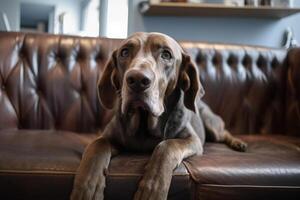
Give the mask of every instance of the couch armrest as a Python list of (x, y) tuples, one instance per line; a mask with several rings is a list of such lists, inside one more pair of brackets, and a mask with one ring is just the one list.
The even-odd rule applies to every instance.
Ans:
[(290, 50), (289, 49), (286, 60), (287, 67), (286, 80), (287, 81), (286, 86), (286, 106), (285, 104), (286, 109), (285, 118), (286, 133), (290, 135), (296, 135), (300, 136), (300, 48), (294, 48)]

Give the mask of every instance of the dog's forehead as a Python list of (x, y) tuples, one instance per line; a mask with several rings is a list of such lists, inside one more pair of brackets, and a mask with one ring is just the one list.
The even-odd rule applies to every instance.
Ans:
[(145, 42), (147, 40), (148, 34), (149, 33), (141, 32), (137, 32), (133, 34), (127, 38), (124, 42), (125, 43), (127, 43), (129, 41), (136, 41)]
[(151, 43), (169, 47), (174, 51), (180, 50), (181, 52), (181, 48), (179, 44), (174, 39), (167, 35), (160, 33), (149, 33), (148, 39), (147, 41)]
[(150, 45), (165, 47), (167, 47), (171, 49), (175, 55), (181, 55), (182, 51), (182, 49), (180, 45), (174, 39), (167, 35), (160, 33), (154, 32), (148, 33), (142, 32), (139, 32), (135, 33), (126, 39), (123, 43), (124, 44), (132, 42), (133, 43), (139, 43), (141, 46)]

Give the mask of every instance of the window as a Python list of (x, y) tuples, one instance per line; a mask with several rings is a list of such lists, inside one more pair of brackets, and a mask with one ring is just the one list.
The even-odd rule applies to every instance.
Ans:
[(86, 36), (99, 36), (99, 4), (100, 0), (85, 0), (87, 1), (82, 1), (81, 6), (81, 30), (80, 34)]
[(126, 0), (109, 0), (108, 2), (107, 15), (107, 21), (106, 26), (107, 24), (106, 31), (106, 36), (110, 38), (125, 38), (127, 37), (128, 17), (128, 1)]

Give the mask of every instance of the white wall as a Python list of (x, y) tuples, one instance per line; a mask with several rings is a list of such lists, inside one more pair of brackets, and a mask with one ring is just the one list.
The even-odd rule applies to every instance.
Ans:
[[(257, 45), (276, 47), (280, 47), (282, 42), (283, 34), (287, 26), (293, 27), (296, 38), (300, 43), (300, 13), (280, 20), (275, 19), (245, 18), (234, 18), (200, 17), (171, 17), (149, 16), (142, 16), (138, 10), (138, 3), (144, 0), (129, 0), (129, 21), (128, 30), (129, 34), (138, 31), (145, 31), (149, 32), (153, 31), (162, 32), (170, 35), (179, 40), (191, 40), (216, 42), (235, 43)], [(296, 0), (294, 4), (300, 7), (300, 1)]]

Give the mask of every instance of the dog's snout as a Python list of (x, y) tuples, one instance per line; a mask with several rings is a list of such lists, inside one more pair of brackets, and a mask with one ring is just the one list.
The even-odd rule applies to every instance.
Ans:
[(152, 82), (152, 78), (151, 73), (147, 73), (146, 71), (136, 70), (132, 70), (128, 72), (126, 76), (126, 81), (129, 88), (136, 92), (144, 91), (145, 90), (150, 87)]

